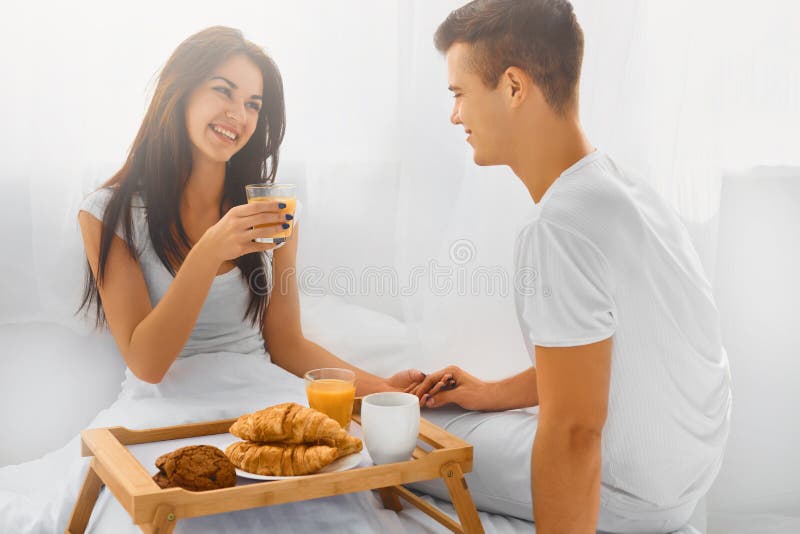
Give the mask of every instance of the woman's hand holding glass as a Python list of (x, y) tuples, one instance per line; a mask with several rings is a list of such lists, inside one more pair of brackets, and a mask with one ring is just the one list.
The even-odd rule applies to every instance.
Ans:
[(285, 205), (277, 201), (265, 201), (239, 205), (232, 208), (215, 224), (207, 229), (197, 244), (208, 249), (220, 263), (234, 259), (249, 253), (266, 251), (276, 247), (278, 243), (259, 243), (252, 241), (257, 238), (270, 238), (285, 231), (286, 217), (287, 212)]

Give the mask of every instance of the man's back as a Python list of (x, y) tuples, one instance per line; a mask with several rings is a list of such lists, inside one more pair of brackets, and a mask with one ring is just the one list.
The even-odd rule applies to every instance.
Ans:
[(619, 169), (609, 157), (594, 151), (569, 168), (551, 185), (539, 203), (539, 216), (521, 231), (517, 241), (516, 260), (518, 269), (532, 269), (533, 286), (517, 295), (517, 309), (527, 346), (565, 347), (592, 343), (613, 336), (612, 369), (607, 420), (603, 432), (602, 498), (617, 510), (635, 512), (648, 503), (661, 510), (696, 501), (707, 491), (719, 469), (728, 433), (730, 402), (730, 380), (727, 358), (720, 336), (718, 315), (709, 284), (686, 230), (675, 213), (652, 188)]

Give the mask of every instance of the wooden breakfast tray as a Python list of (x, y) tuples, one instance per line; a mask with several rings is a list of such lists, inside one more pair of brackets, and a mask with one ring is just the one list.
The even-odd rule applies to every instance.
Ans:
[[(261, 482), (215, 490), (195, 492), (179, 488), (161, 489), (126, 446), (168, 440), (226, 433), (236, 419), (231, 419), (136, 431), (121, 427), (90, 429), (81, 432), (82, 456), (93, 456), (66, 531), (67, 534), (84, 533), (102, 486), (106, 486), (145, 534), (170, 534), (179, 519), (312, 499), (367, 490), (378, 490), (385, 508), (397, 511), (402, 510), (401, 497), (452, 531), (458, 533), (484, 533), (463, 473), (472, 471), (473, 449), (468, 443), (421, 418), (419, 439), (426, 444), (425, 448), (417, 446), (409, 461), (281, 480)], [(444, 480), (459, 518), (460, 524), (401, 485), (437, 478)], [(360, 424), (360, 399), (356, 399), (353, 419)]]

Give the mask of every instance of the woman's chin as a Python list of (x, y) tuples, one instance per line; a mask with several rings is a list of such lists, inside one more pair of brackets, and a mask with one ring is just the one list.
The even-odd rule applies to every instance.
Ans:
[(195, 158), (199, 157), (206, 162), (212, 164), (226, 164), (239, 150), (226, 149), (228, 150), (212, 150), (205, 148), (200, 150), (196, 150), (194, 154)]

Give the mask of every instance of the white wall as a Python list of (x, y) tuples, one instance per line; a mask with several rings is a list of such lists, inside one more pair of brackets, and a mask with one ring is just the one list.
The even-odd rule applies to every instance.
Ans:
[[(744, 175), (728, 177), (723, 182), (715, 290), (721, 318), (721, 327), (731, 366), (733, 399), (731, 434), (724, 464), (709, 497), (709, 532), (800, 532), (800, 386), (800, 352), (797, 335), (800, 328), (800, 168), (761, 168)], [(763, 514), (757, 527), (743, 523), (740, 514)]]

